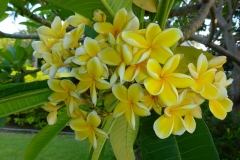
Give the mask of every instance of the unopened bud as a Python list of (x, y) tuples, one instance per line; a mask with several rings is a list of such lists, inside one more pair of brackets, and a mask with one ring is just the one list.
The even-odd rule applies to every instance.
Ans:
[(102, 11), (98, 9), (95, 9), (93, 14), (93, 18), (92, 19), (97, 22), (105, 22), (106, 20), (106, 14)]

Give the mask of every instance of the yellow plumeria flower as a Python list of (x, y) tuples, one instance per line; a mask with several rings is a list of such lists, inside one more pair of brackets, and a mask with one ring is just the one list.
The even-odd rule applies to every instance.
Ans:
[(33, 56), (34, 56), (38, 58), (43, 58), (42, 55), (42, 53), (47, 52), (51, 52), (51, 49), (54, 44), (58, 42), (57, 41), (53, 39), (41, 39), (41, 41), (35, 41), (31, 44), (34, 50)]
[(88, 114), (87, 112), (81, 109), (77, 108), (75, 108), (73, 113), (72, 113), (71, 117), (76, 118), (81, 118), (79, 117), (86, 119)]
[(141, 49), (141, 54), (145, 56), (142, 56), (147, 58), (149, 55), (151, 59), (152, 58), (156, 60), (160, 63), (164, 64), (169, 58), (173, 56), (172, 52), (169, 48), (173, 45), (183, 36), (182, 32), (178, 29), (174, 28), (167, 29), (163, 31), (162, 32), (160, 28), (157, 24), (153, 23), (150, 23), (147, 27), (145, 32), (145, 36), (142, 36), (141, 34), (133, 32), (125, 31), (122, 32), (122, 38), (126, 43), (130, 45)]
[(74, 16), (70, 16), (66, 21), (71, 25), (74, 27), (78, 27), (81, 23), (82, 24), (90, 25), (90, 20), (87, 18), (77, 13), (76, 12)]
[(95, 9), (93, 14), (93, 18), (92, 19), (97, 22), (105, 22), (106, 20), (106, 15), (103, 11), (99, 9)]
[(218, 90), (218, 95), (216, 99), (210, 99), (209, 102), (209, 106), (210, 110), (216, 118), (223, 120), (227, 116), (227, 112), (229, 112), (232, 110), (233, 102), (228, 98), (227, 91), (225, 87), (226, 87), (232, 83), (232, 79), (231, 78), (227, 80), (225, 73), (223, 71), (219, 71), (215, 76), (215, 82), (213, 83), (214, 85)]
[(197, 104), (194, 103), (194, 101), (187, 97), (186, 98), (186, 94), (187, 90), (184, 90), (179, 96), (178, 102), (175, 105), (166, 107), (164, 111), (164, 115), (160, 116), (154, 123), (154, 130), (157, 136), (162, 139), (169, 137), (169, 136), (171, 133), (175, 135), (181, 135), (185, 132), (186, 128), (186, 123), (192, 123), (190, 122), (185, 122), (182, 118), (182, 117), (190, 112), (196, 107), (197, 107)]
[(149, 109), (145, 106), (142, 104), (140, 100), (143, 98), (144, 94), (143, 90), (141, 86), (141, 85), (134, 83), (136, 84), (133, 84), (127, 89), (124, 85), (120, 84), (116, 84), (112, 87), (112, 91), (115, 96), (119, 101), (114, 110), (113, 117), (116, 118), (120, 116), (125, 113), (125, 116), (128, 123), (134, 130), (135, 128), (135, 115), (142, 116), (146, 116), (150, 115)]
[(66, 34), (64, 38), (63, 39), (63, 48), (66, 49), (72, 48), (76, 48), (80, 46), (78, 40), (79, 42), (79, 40), (83, 35), (85, 27), (85, 25), (86, 24), (82, 23), (78, 25), (78, 27), (70, 31), (70, 33)]
[(51, 25), (51, 28), (44, 26), (39, 27), (37, 30), (38, 34), (41, 37), (39, 38), (46, 39), (50, 38), (57, 39), (62, 39), (65, 35), (66, 31), (66, 27), (67, 28), (69, 24), (65, 21), (62, 25), (62, 22), (60, 18), (61, 17), (56, 16), (53, 21)]
[(167, 107), (166, 105), (162, 103), (158, 96), (155, 96), (148, 93), (147, 90), (144, 90), (144, 96), (141, 100), (141, 101), (150, 111), (153, 108), (155, 112), (159, 114), (160, 115), (162, 115), (162, 108)]
[(97, 148), (97, 144), (96, 135), (99, 137), (106, 138), (108, 138), (108, 136), (105, 132), (98, 128), (96, 128), (100, 125), (101, 121), (101, 120), (96, 111), (93, 111), (89, 113), (85, 121), (82, 117), (70, 120), (69, 124), (71, 128), (75, 131), (76, 136), (75, 137), (76, 139), (81, 141), (87, 138), (95, 150)]
[(217, 89), (212, 83), (213, 83), (216, 70), (217, 69), (208, 69), (208, 62), (206, 56), (203, 54), (201, 54), (198, 59), (197, 63), (197, 67), (195, 67), (191, 62), (188, 66), (190, 73), (192, 76), (194, 80), (194, 84), (191, 87), (192, 90), (196, 92), (202, 94), (200, 95), (207, 99), (213, 99), (217, 98), (218, 94), (218, 90)]
[(50, 89), (54, 91), (48, 98), (51, 102), (55, 102), (55, 103), (63, 101), (65, 101), (65, 103), (67, 107), (67, 112), (69, 113), (70, 117), (74, 111), (75, 108), (79, 106), (80, 102), (80, 100), (79, 96), (76, 92), (76, 86), (72, 81), (68, 80), (63, 80), (51, 79), (49, 80), (48, 81), (48, 85)]
[(102, 77), (103, 72), (104, 70), (102, 64), (98, 58), (96, 57), (94, 57), (89, 60), (87, 64), (87, 71), (79, 72), (79, 70), (77, 68), (73, 69), (72, 74), (73, 74), (75, 78), (79, 79), (80, 81), (77, 86), (77, 89), (78, 93), (82, 93), (86, 91), (86, 90), (90, 88), (90, 93), (92, 100), (92, 101), (95, 106), (97, 102), (97, 93), (96, 88), (99, 89), (109, 89), (111, 86), (109, 82), (105, 81)]
[(115, 16), (112, 24), (108, 22), (98, 22), (94, 24), (94, 30), (99, 33), (104, 35), (108, 35), (110, 33), (116, 38), (120, 32), (124, 30), (131, 31), (132, 31), (136, 32), (139, 28), (139, 22), (138, 18), (134, 15), (132, 11), (131, 10), (128, 14), (125, 8), (121, 8), (123, 9), (118, 10)]
[(184, 116), (185, 128), (189, 133), (193, 133), (195, 131), (196, 127), (196, 123), (194, 118), (196, 118), (201, 119), (202, 117), (202, 112), (200, 107), (198, 104), (198, 106), (193, 109), (193, 110), (189, 112)]
[(47, 52), (45, 52), (42, 54), (43, 58), (46, 62), (41, 68), (42, 71), (44, 75), (49, 75), (50, 78), (55, 78), (56, 72), (57, 74), (58, 69), (64, 66), (62, 61), (61, 59), (61, 55), (59, 53), (55, 52), (51, 53)]
[(47, 118), (47, 121), (49, 125), (52, 125), (56, 123), (57, 119), (58, 109), (59, 109), (64, 105), (57, 105), (57, 103), (50, 102), (46, 102), (42, 108), (46, 111), (50, 113), (48, 114)]
[(226, 56), (217, 56), (219, 57), (215, 57), (209, 60), (208, 67), (208, 69), (214, 68), (218, 68), (222, 67), (223, 64), (226, 63)]
[(154, 95), (158, 95), (161, 101), (168, 106), (170, 106), (174, 104), (178, 101), (178, 92), (176, 88), (185, 88), (190, 87), (193, 83), (193, 81), (191, 77), (181, 73), (174, 73), (174, 71), (177, 67), (179, 63), (180, 59), (180, 55), (175, 55), (168, 59), (163, 67), (154, 59), (149, 59), (147, 63), (147, 69), (148, 73), (150, 76), (149, 78), (145, 79), (144, 83), (145, 87), (150, 94)]

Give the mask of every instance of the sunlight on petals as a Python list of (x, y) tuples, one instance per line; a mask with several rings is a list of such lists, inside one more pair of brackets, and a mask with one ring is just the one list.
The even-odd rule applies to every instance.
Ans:
[(124, 75), (123, 80), (128, 81), (133, 81), (134, 78), (139, 74), (140, 70), (140, 68), (138, 66), (132, 65), (128, 67), (125, 71)]
[(72, 81), (68, 80), (64, 80), (60, 82), (60, 86), (66, 90), (75, 90), (76, 88), (76, 87)]
[(181, 73), (171, 73), (166, 76), (167, 77), (167, 81), (174, 85), (177, 88), (186, 88), (192, 86), (194, 82), (192, 78), (191, 77)]
[(95, 31), (102, 34), (106, 34), (110, 33), (114, 35), (114, 28), (112, 24), (108, 22), (102, 22), (98, 23), (98, 22), (93, 25), (95, 26), (93, 26)]
[(77, 89), (78, 93), (84, 93), (93, 83), (93, 81), (80, 81), (77, 86)]
[(98, 78), (102, 76), (103, 72), (103, 67), (101, 62), (98, 57), (94, 57), (90, 59), (87, 64), (87, 70), (90, 77)]
[(125, 24), (122, 22), (126, 22), (127, 14), (128, 14), (125, 8), (121, 8), (123, 9), (118, 10), (114, 18), (113, 25), (116, 31), (121, 31), (123, 28)]
[(99, 52), (98, 55), (99, 59), (103, 62), (110, 65), (119, 65), (121, 62), (122, 61), (119, 55), (113, 48), (109, 47), (108, 47), (104, 49)]
[(50, 89), (56, 92), (58, 92), (62, 93), (66, 92), (66, 90), (62, 88), (60, 84), (61, 80), (53, 79), (49, 79), (51, 80), (47, 80), (49, 81), (47, 82)]
[(151, 43), (152, 43), (155, 37), (155, 36), (161, 32), (161, 30), (158, 24), (154, 23), (151, 23), (147, 26), (145, 34), (146, 36), (146, 40)]
[(226, 61), (227, 57), (225, 56), (217, 56), (219, 57), (215, 57), (211, 59), (210, 60), (208, 66), (208, 68), (218, 68), (222, 67), (223, 64), (227, 62)]
[(208, 62), (206, 56), (203, 54), (201, 54), (198, 59), (197, 64), (197, 71), (199, 74), (200, 75), (207, 71), (208, 67)]
[(152, 58), (158, 61), (159, 63), (164, 64), (165, 64), (168, 59), (173, 56), (173, 55), (172, 51), (168, 48), (164, 46), (160, 45), (156, 45), (158, 46), (152, 46), (150, 56), (150, 58)]

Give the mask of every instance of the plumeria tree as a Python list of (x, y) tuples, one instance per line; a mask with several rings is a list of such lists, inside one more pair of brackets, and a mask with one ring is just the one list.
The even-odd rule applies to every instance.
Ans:
[[(41, 105), (43, 109), (49, 112), (47, 119), (49, 125), (42, 129), (30, 143), (25, 154), (25, 159), (33, 160), (53, 137), (57, 134), (67, 125), (75, 132), (75, 139), (80, 141), (88, 139), (90, 146), (89, 159), (104, 159), (103, 154), (106, 140), (109, 139), (115, 155), (117, 159), (205, 159), (219, 159), (207, 127), (202, 118), (201, 104), (207, 103), (212, 114), (217, 119), (224, 120), (228, 112), (232, 111), (233, 102), (228, 98), (227, 87), (232, 83), (232, 79), (227, 77), (222, 67), (226, 60), (226, 56), (214, 56), (207, 52), (192, 47), (180, 46), (182, 42), (190, 37), (197, 39), (199, 38), (193, 34), (203, 21), (209, 10), (215, 7), (214, 1), (203, 2), (200, 6), (199, 12), (205, 11), (194, 25), (189, 23), (181, 30), (168, 23), (168, 17), (175, 13), (170, 11), (174, 5), (178, 5), (179, 1), (134, 1), (134, 5), (131, 0), (123, 1), (103, 1), (91, 0), (87, 2), (77, 0), (69, 2), (63, 1), (49, 0), (50, 5), (43, 5), (37, 10), (53, 9), (56, 14), (50, 22), (34, 15), (27, 15), (31, 18), (42, 20), (41, 25), (36, 30), (38, 34), (21, 35), (17, 38), (37, 38), (31, 44), (34, 50), (33, 54), (36, 58), (43, 59), (44, 63), (40, 68), (44, 75), (48, 75), (49, 79), (45, 81), (19, 84), (6, 84), (1, 90), (0, 116), (2, 117), (21, 110)], [(62, 68), (67, 68), (69, 75), (62, 77), (56, 76)], [(69, 15), (60, 16), (57, 6), (63, 11), (71, 11)], [(64, 107), (66, 112), (58, 117), (58, 110)], [(219, 46), (209, 41), (207, 45), (215, 47)], [(18, 5), (13, 0), (12, 4), (18, 9), (22, 7)], [(228, 51), (222, 50), (227, 56)], [(5, 7), (9, 1), (4, 1)], [(25, 15), (27, 10), (22, 8)]]

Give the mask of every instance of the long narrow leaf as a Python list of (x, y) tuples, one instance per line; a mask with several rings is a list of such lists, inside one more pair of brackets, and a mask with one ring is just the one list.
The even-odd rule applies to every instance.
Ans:
[(136, 130), (133, 130), (128, 124), (124, 115), (118, 117), (110, 133), (110, 141), (115, 155), (118, 160), (135, 160), (135, 156), (133, 148), (133, 145), (137, 136), (138, 132), (139, 122), (139, 118), (140, 117), (136, 116)]
[(17, 112), (30, 108), (38, 106), (42, 104), (47, 101), (48, 101), (48, 96), (53, 92), (48, 88), (43, 88), (45, 89), (41, 89), (37, 90), (18, 93), (10, 96), (5, 97), (0, 99), (0, 117), (3, 117), (11, 114)]
[(161, 139), (157, 137), (153, 129), (153, 123), (158, 117), (155, 112), (151, 116), (147, 117), (141, 118), (140, 132), (141, 132), (140, 138), (141, 144), (140, 143), (141, 148), (141, 152), (143, 160), (150, 160), (148, 159), (155, 160), (163, 159), (180, 160), (201, 160), (205, 159), (214, 160), (218, 160), (219, 158), (215, 147), (210, 134), (206, 125), (202, 119), (197, 119), (196, 122), (197, 124), (195, 132), (192, 134), (188, 133), (184, 133), (184, 134), (180, 136), (176, 136), (172, 135), (165, 139)]
[(29, 83), (16, 83), (4, 84), (0, 84), (0, 98), (1, 98), (11, 95), (23, 92), (39, 89), (48, 88), (47, 80), (43, 80), (45, 81), (36, 81)]
[(91, 0), (86, 1), (84, 0), (73, 0), (69, 1), (61, 0), (48, 0), (54, 4), (66, 9), (73, 11), (82, 15), (90, 19), (93, 17), (93, 13), (95, 9), (99, 9), (103, 11), (107, 16), (108, 19), (113, 17), (118, 10), (124, 7), (128, 10), (132, 9), (131, 8), (132, 0)]
[(53, 125), (48, 125), (41, 130), (31, 141), (28, 146), (25, 153), (24, 158), (26, 160), (34, 160), (37, 156), (51, 140), (65, 127), (67, 122), (69, 121), (71, 117), (68, 116), (67, 113), (65, 113), (58, 117), (58, 118), (57, 122)]

